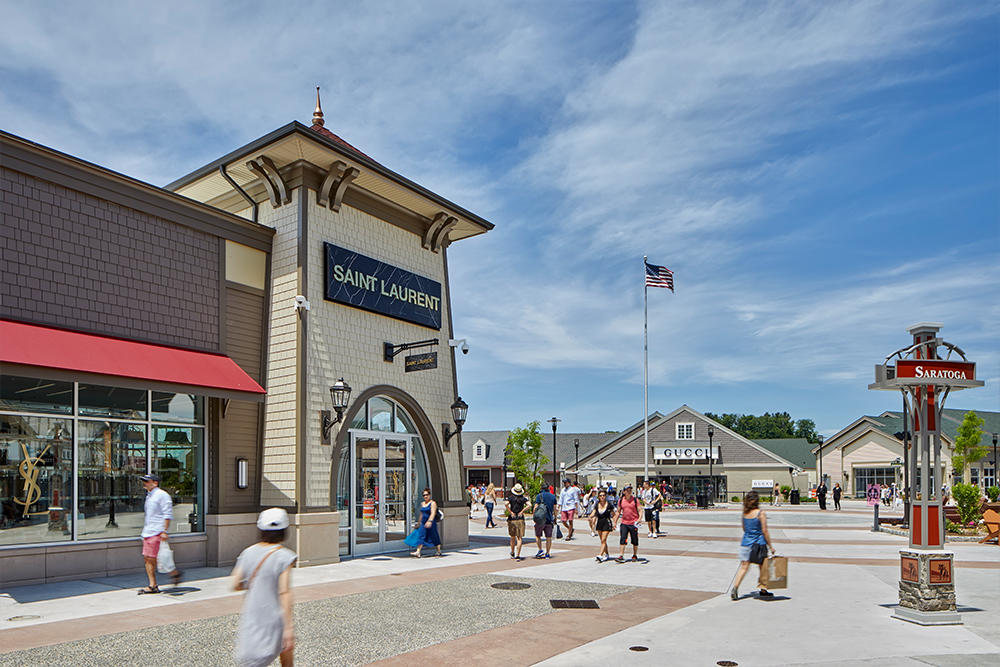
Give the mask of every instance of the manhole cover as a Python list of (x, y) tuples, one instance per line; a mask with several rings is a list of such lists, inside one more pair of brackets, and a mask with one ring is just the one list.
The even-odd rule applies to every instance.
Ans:
[(392, 559), (393, 558), (385, 557), (375, 557), (370, 559), (370, 560), (377, 561), (391, 561)]
[(390, 573), (390, 576), (402, 576), (402, 573), (398, 573), (399, 572), (395, 573)]
[(19, 615), (5, 619), (9, 622), (14, 622), (32, 620), (36, 620), (42, 617), (38, 615)]
[(594, 600), (560, 600), (552, 599), (550, 603), (553, 608), (595, 609), (599, 608), (598, 603)]
[(715, 663), (721, 667), (738, 667), (738, 663), (734, 661), (726, 660), (721, 660)]
[(500, 582), (491, 585), (492, 588), (502, 590), (522, 590), (530, 588), (529, 584), (517, 582)]
[(630, 652), (631, 651), (640, 652), (644, 652), (650, 650), (645, 646), (638, 645), (629, 647)]

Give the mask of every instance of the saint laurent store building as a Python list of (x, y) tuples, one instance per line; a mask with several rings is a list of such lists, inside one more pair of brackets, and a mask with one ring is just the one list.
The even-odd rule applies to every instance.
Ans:
[(288, 544), (300, 554), (300, 565), (327, 563), (352, 555), (400, 549), (419, 508), (420, 489), (428, 485), (444, 511), (441, 533), (446, 547), (467, 544), (467, 530), (461, 498), (462, 471), (454, 408), (459, 408), (446, 255), (451, 242), (489, 231), (491, 224), (387, 169), (326, 130), (318, 114), (312, 127), (294, 122), (161, 189), (0, 132), (0, 201), (3, 231), (0, 288), (0, 586), (141, 570), (138, 542), (144, 495), (138, 476), (158, 472), (175, 502), (171, 542), (181, 566), (228, 565), (256, 536), (255, 515), (263, 507), (284, 506), (293, 518)]
[[(267, 390), (260, 462), (260, 506), (288, 507), (294, 529), (293, 544), (302, 565), (326, 563), (354, 555), (406, 549), (403, 539), (418, 516), (422, 488), (430, 487), (445, 516), (440, 526), (444, 546), (467, 545), (460, 438), (454, 413), (459, 406), (448, 272), (448, 251), (453, 242), (487, 232), (492, 224), (383, 166), (325, 128), (318, 98), (312, 126), (293, 122), (168, 185), (169, 190), (274, 229), (269, 286), (270, 319), (264, 385)], [(249, 528), (243, 539), (252, 539), (252, 515), (232, 519)]]
[[(219, 524), (259, 507), (254, 478), (262, 425), (263, 371), (267, 317), (265, 282), (274, 230), (19, 138), (0, 133), (0, 586), (115, 574), (142, 569), (138, 546), (145, 494), (138, 477), (156, 472), (175, 501), (171, 543), (182, 567), (226, 562), (233, 550)], [(237, 484), (240, 461), (246, 462), (246, 489)]]

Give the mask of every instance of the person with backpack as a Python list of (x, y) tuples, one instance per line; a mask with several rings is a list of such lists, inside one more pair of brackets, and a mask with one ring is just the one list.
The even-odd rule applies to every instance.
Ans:
[(652, 538), (658, 537), (659, 531), (659, 513), (662, 508), (662, 497), (658, 489), (647, 480), (643, 481), (643, 488), (641, 492), (641, 498), (644, 511), (645, 520), (648, 528), (648, 533), (647, 537)]
[(436, 556), (441, 556), (441, 541), (437, 527), (438, 505), (432, 498), (430, 488), (425, 488), (422, 493), (423, 499), (420, 506), (421, 517), (418, 536), (419, 540), (415, 551), (410, 554), (420, 559), (422, 547), (436, 547)]
[(513, 487), (511, 496), (505, 500), (508, 515), (507, 520), (508, 531), (510, 538), (511, 558), (520, 561), (524, 560), (521, 556), (521, 552), (525, 530), (525, 512), (531, 510), (531, 506), (520, 483), (516, 483)]
[(605, 489), (601, 488), (597, 495), (597, 500), (593, 514), (595, 527), (600, 539), (600, 549), (596, 558), (597, 562), (605, 562), (610, 559), (607, 541), (609, 535), (614, 529), (614, 520), (616, 515), (615, 508), (607, 499), (607, 493)]
[(626, 562), (624, 557), (627, 541), (631, 541), (633, 553), (631, 562), (638, 562), (638, 524), (640, 515), (638, 499), (632, 493), (632, 485), (626, 485), (622, 492), (622, 496), (619, 500), (615, 515), (615, 519), (619, 522), (620, 530), (620, 553), (617, 562), (622, 563)]
[[(534, 499), (534, 505), (535, 509), (533, 515), (535, 537), (538, 548), (535, 558), (540, 559), (546, 559), (551, 558), (550, 553), (555, 521), (555, 507), (557, 500), (555, 495), (549, 489), (544, 488)], [(545, 549), (542, 548), (542, 540), (543, 534), (546, 539)]]
[(233, 590), (247, 590), (240, 618), (235, 654), (237, 664), (244, 666), (260, 666), (269, 665), (280, 655), (280, 664), (284, 667), (292, 665), (295, 640), (292, 609), (293, 603), (290, 580), (292, 567), (298, 558), (295, 552), (282, 546), (289, 523), (287, 512), (280, 508), (272, 508), (262, 511), (258, 518), (259, 542), (245, 549), (239, 556), (232, 572)]

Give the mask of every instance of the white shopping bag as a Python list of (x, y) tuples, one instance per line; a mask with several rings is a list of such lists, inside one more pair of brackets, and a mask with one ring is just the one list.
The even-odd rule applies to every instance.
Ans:
[(166, 574), (174, 572), (176, 568), (172, 551), (167, 541), (162, 541), (157, 556), (157, 568), (158, 572)]

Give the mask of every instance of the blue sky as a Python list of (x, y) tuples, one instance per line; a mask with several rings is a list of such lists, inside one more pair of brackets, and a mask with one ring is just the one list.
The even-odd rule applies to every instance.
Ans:
[(460, 392), (470, 405), (468, 429), (502, 429), (557, 415), (565, 432), (615, 430), (642, 418), (642, 255), (675, 271), (676, 292), (649, 290), (650, 409), (668, 412), (684, 402), (700, 411), (756, 413), (785, 410), (831, 434), (862, 414), (897, 408), (898, 396), (867, 391), (875, 363), (908, 341), (906, 326), (924, 320), (943, 322), (942, 336), (966, 350), (988, 386), (951, 396), (948, 407), (1000, 410), (1000, 7), (996, 2), (723, 3), (299, 3), (278, 13), (270, 3), (171, 3), (152, 6), (108, 2), (62, 6), (57, 13), (40, 3), (6, 3), (0, 31), (0, 128), (160, 186), (294, 119), (310, 120), (314, 85), (322, 85), (328, 127), (382, 163), (496, 223), (494, 232), (450, 247), (456, 334), (469, 340), (472, 352), (458, 358)]

